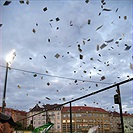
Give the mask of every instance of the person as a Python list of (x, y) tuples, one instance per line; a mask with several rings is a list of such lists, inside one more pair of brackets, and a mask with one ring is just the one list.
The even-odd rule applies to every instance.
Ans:
[(17, 125), (17, 123), (15, 123), (11, 116), (6, 115), (0, 112), (0, 121), (1, 125), (0, 129), (0, 133), (13, 133), (14, 131), (14, 127), (18, 126)]
[(4, 127), (2, 123), (0, 121), (0, 133), (4, 133), (3, 132)]

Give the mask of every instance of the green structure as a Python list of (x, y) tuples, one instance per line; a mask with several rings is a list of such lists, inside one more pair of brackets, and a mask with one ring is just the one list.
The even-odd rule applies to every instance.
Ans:
[(32, 132), (35, 133), (48, 133), (48, 132), (50, 129), (54, 124), (50, 122), (48, 122), (48, 123), (37, 128)]

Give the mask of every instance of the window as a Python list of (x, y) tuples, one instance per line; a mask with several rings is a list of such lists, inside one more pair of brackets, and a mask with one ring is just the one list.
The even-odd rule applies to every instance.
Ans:
[(63, 117), (67, 117), (67, 115), (65, 114), (63, 114)]
[(104, 114), (100, 114), (100, 117), (104, 116), (102, 115)]
[(81, 114), (77, 113), (76, 116), (77, 117), (81, 117)]
[(88, 115), (83, 113), (82, 116), (86, 116)]
[(60, 126), (58, 124), (57, 129), (60, 129)]
[(81, 119), (77, 119), (76, 122), (82, 122), (82, 120)]
[(89, 122), (93, 122), (94, 121), (90, 119)]
[(94, 113), (95, 118), (96, 116), (98, 115)]
[(42, 124), (45, 124), (45, 121), (42, 121)]
[(85, 119), (83, 119), (83, 122), (89, 122)]
[(89, 113), (88, 116), (92, 116), (92, 113)]

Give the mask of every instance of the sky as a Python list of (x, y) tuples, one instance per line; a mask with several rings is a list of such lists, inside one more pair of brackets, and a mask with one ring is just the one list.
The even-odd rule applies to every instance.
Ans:
[[(132, 42), (132, 0), (73, 0), (29, 0), (25, 1), (13, 0), (6, 5), (5, 0), (1, 0), (0, 3), (0, 77), (0, 105), (2, 105), (2, 101), (5, 77), (6, 69), (6, 63), (5, 58), (14, 48), (16, 52), (16, 56), (12, 63), (8, 72), (6, 94), (6, 107), (20, 110), (29, 111), (29, 109), (34, 107), (37, 103), (41, 106), (44, 104), (61, 104), (112, 85), (123, 81), (133, 77), (132, 73), (133, 69)], [(108, 111), (110, 110), (119, 112), (119, 108), (117, 104), (114, 104), (114, 97), (117, 88), (113, 88), (111, 89), (83, 99), (73, 102), (71, 106), (84, 106), (99, 107)], [(133, 113), (133, 92), (132, 81), (120, 86), (122, 105), (123, 112)]]

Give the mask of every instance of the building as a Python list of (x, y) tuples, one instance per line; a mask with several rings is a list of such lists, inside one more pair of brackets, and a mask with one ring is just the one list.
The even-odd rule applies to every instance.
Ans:
[[(38, 114), (39, 112), (43, 111), (43, 108), (42, 108), (37, 104), (31, 109), (30, 110), (27, 114), (27, 126), (31, 125), (35, 128), (36, 128), (45, 124), (45, 122), (44, 113)], [(39, 115), (36, 115), (37, 114)]]
[[(25, 111), (16, 110), (11, 108), (5, 108), (5, 114), (8, 115), (12, 116), (13, 119), (16, 123), (17, 121), (21, 123), (24, 128), (27, 127), (27, 122), (25, 118), (27, 117), (27, 112)], [(1, 113), (2, 109), (0, 106), (0, 111)]]
[[(36, 128), (45, 124), (50, 121), (50, 122), (54, 123), (54, 126), (49, 130), (52, 132), (61, 132), (61, 109), (60, 105), (56, 104), (50, 105), (51, 104), (42, 105), (42, 107), (41, 107), (37, 104), (36, 103), (35, 107), (34, 107), (28, 112), (27, 117), (28, 117), (27, 120), (27, 124), (28, 126), (32, 124), (34, 128)], [(41, 112), (43, 113), (40, 113)]]
[[(109, 113), (103, 109), (101, 108), (90, 107), (82, 106), (73, 106), (72, 108), (71, 106), (72, 116), (72, 130), (73, 132), (77, 132), (81, 133), (88, 132), (89, 129), (94, 126), (99, 126), (98, 131), (100, 133), (104, 132), (105, 133), (110, 131), (110, 122)], [(62, 112), (62, 133), (66, 132), (70, 132), (70, 107), (63, 107)]]
[(121, 133), (122, 131), (121, 123), (120, 114), (118, 112), (114, 111), (115, 112), (109, 112), (110, 116), (110, 120), (111, 132), (114, 133)]
[[(111, 112), (109, 110), (109, 112), (101, 108), (92, 107), (84, 106), (73, 106), (71, 107), (71, 111), (72, 121), (70, 121), (70, 107), (68, 106), (62, 106), (59, 104), (52, 104), (54, 105), (47, 104), (40, 106), (37, 103), (28, 113), (24, 111), (15, 110), (10, 108), (5, 108), (5, 114), (10, 115), (11, 115), (15, 122), (17, 121), (21, 122), (24, 128), (29, 126), (29, 125), (34, 127), (35, 128), (36, 128), (45, 124), (50, 121), (55, 125), (50, 129), (50, 133), (65, 133), (70, 132), (70, 122), (72, 122), (72, 132), (81, 133), (87, 133), (90, 128), (95, 126), (99, 126), (98, 127), (97, 133), (121, 133), (122, 129), (121, 126), (121, 122), (120, 115), (119, 113), (115, 111)], [(125, 112), (124, 114), (123, 112), (123, 117), (124, 129), (125, 133), (133, 132), (133, 114), (130, 114)], [(0, 108), (0, 112), (2, 110), (1, 106)]]
[(133, 115), (130, 114), (125, 112), (124, 114), (123, 112), (123, 118), (124, 128), (124, 132), (127, 133), (133, 133)]
[(44, 109), (45, 109), (47, 113), (46, 117), (48, 114), (48, 118), (46, 119), (49, 119), (53, 124), (54, 122), (54, 125), (51, 129), (52, 133), (56, 132), (60, 133), (61, 131), (61, 114), (62, 106), (61, 106), (58, 104), (49, 105), (51, 104), (45, 104), (47, 105), (43, 105)]

